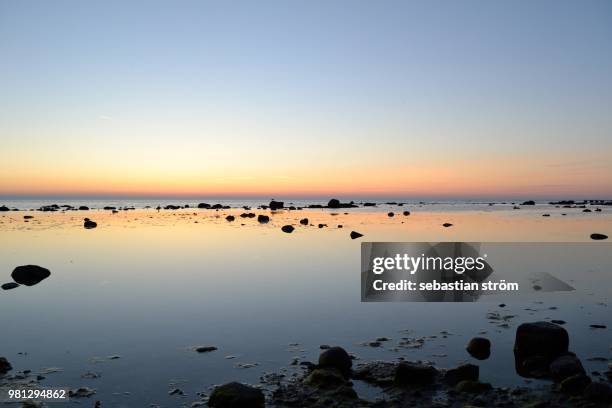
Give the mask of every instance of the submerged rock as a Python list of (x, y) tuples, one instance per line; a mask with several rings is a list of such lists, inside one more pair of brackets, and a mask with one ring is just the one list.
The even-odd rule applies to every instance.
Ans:
[(352, 231), (350, 234), (351, 239), (356, 239), (364, 236), (360, 233), (355, 231)]
[(4, 290), (10, 290), (19, 287), (19, 284), (14, 282), (11, 282), (3, 284), (2, 283), (1, 288)]
[(291, 233), (293, 232), (295, 228), (293, 226), (289, 225), (285, 225), (280, 229), (284, 232), (287, 233)]
[(214, 388), (209, 398), (208, 405), (213, 408), (263, 408), (265, 404), (265, 397), (262, 391), (256, 388), (235, 382), (231, 382)]
[(471, 339), (466, 348), (466, 349), (471, 356), (479, 360), (483, 360), (489, 358), (490, 352), (491, 343), (488, 339), (481, 337), (476, 337)]
[(334, 368), (339, 370), (345, 376), (349, 374), (352, 366), (352, 360), (348, 353), (344, 349), (340, 347), (331, 347), (321, 353), (319, 357), (318, 364), (320, 368)]
[(14, 269), (11, 276), (15, 282), (28, 286), (32, 286), (37, 284), (43, 280), (49, 277), (51, 273), (48, 269), (35, 265), (22, 265), (24, 266), (19, 266)]
[(8, 371), (12, 370), (12, 366), (11, 365), (5, 357), (0, 357), (0, 375), (6, 374)]

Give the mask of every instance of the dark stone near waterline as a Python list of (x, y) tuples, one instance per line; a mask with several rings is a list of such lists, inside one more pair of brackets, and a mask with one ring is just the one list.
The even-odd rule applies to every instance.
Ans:
[(199, 353), (207, 353), (209, 352), (216, 351), (218, 348), (214, 346), (200, 346), (195, 348), (195, 351)]
[(363, 236), (364, 235), (360, 233), (355, 231), (352, 231), (350, 234), (351, 239), (355, 239), (359, 238)]
[(6, 374), (8, 371), (12, 370), (12, 366), (11, 365), (5, 357), (0, 357), (0, 375)]
[(479, 366), (472, 364), (465, 364), (456, 368), (447, 370), (444, 376), (444, 381), (448, 384), (452, 386), (457, 384), (462, 381), (468, 380), (473, 381), (477, 381), (479, 377)]
[(558, 357), (567, 354), (569, 342), (569, 336), (567, 331), (563, 327), (549, 322), (540, 321), (531, 323), (524, 323), (517, 327), (514, 347), (515, 363), (515, 367), (519, 375), (526, 376), (540, 376), (548, 371), (548, 365)]
[(25, 265), (23, 266), (19, 266), (14, 269), (11, 276), (15, 282), (28, 286), (32, 286), (37, 284), (43, 280), (49, 277), (51, 273), (48, 269), (35, 265)]
[(397, 367), (394, 379), (394, 384), (398, 386), (402, 386), (418, 384), (432, 384), (435, 380), (438, 373), (438, 370), (431, 366), (419, 363), (405, 362), (401, 362)]
[(289, 225), (286, 225), (282, 227), (281, 230), (286, 233), (291, 233), (293, 232), (295, 228), (293, 226)]
[(231, 222), (235, 220), (235, 217), (233, 215), (229, 215), (226, 217), (224, 218), (229, 222)]
[(86, 211), (90, 209), (89, 207), (85, 206), (79, 206), (79, 208), (77, 209), (84, 211)]
[(590, 327), (596, 329), (606, 329), (607, 327), (606, 325), (598, 324), (591, 324)]
[(210, 209), (211, 207), (211, 205), (207, 203), (199, 203), (198, 206), (199, 209)]
[(236, 382), (232, 382), (219, 386), (215, 387), (210, 396), (208, 403), (209, 407), (216, 408), (264, 408), (265, 404), (265, 397), (262, 391), (259, 389)]
[(275, 210), (284, 208), (284, 202), (272, 200), (269, 205), (269, 206), (271, 210)]
[(327, 206), (329, 207), (327, 208), (340, 208), (340, 201), (337, 199), (330, 199)]
[(520, 205), (535, 205), (535, 201), (531, 200), (527, 200), (529, 201), (525, 201)]
[(97, 227), (97, 223), (87, 218), (85, 218), (84, 223), (84, 228), (87, 229), (92, 229)]
[(598, 233), (594, 233), (589, 237), (593, 240), (604, 240), (608, 238), (608, 236), (604, 234)]
[(392, 212), (390, 212), (386, 215), (388, 215), (388, 217), (394, 217), (395, 214)]
[(304, 218), (300, 220), (300, 224), (303, 225), (308, 225), (309, 223), (309, 222), (308, 218)]
[(490, 340), (482, 337), (476, 337), (471, 339), (466, 348), (466, 349), (471, 356), (479, 360), (483, 360), (489, 358), (490, 354), (490, 350), (491, 344)]
[(335, 346), (337, 347), (332, 347), (324, 351), (320, 354), (318, 362), (318, 366), (322, 368), (334, 368), (340, 371), (345, 376), (349, 374), (352, 366), (352, 360), (348, 353), (342, 348)]
[(405, 216), (409, 216), (410, 215), (410, 211), (403, 211), (403, 215)]
[(106, 206), (102, 209), (107, 210), (116, 210), (116, 207), (110, 206)]
[(0, 212), (6, 212), (11, 210), (7, 207), (3, 205), (4, 206), (0, 206)]

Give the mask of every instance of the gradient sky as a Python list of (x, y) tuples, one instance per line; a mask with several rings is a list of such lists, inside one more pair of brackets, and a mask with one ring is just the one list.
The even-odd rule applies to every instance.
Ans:
[(612, 2), (608, 1), (272, 1), (54, 1), (2, 0), (0, 8), (0, 195), (98, 194), (265, 195), (382, 195), (460, 197), (612, 197)]

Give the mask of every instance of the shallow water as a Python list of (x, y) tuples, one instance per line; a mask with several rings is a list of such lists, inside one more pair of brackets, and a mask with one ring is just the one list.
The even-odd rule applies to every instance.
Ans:
[[(362, 232), (366, 241), (434, 241), (590, 242), (591, 232), (612, 233), (612, 210), (605, 207), (601, 213), (584, 213), (579, 209), (558, 209), (546, 204), (514, 211), (508, 206), (432, 204), (354, 210), (252, 211), (271, 215), (271, 223), (262, 226), (253, 218), (228, 223), (223, 217), (243, 212), (235, 209), (218, 211), (190, 209), (171, 211), (139, 210), (114, 213), (98, 210), (60, 213), (20, 212), (0, 213), (0, 283), (11, 281), (10, 273), (17, 265), (36, 264), (51, 269), (52, 276), (35, 286), (0, 292), (0, 322), (3, 334), (1, 355), (7, 357), (16, 371), (30, 369), (36, 372), (55, 366), (63, 371), (45, 375), (44, 386), (86, 386), (97, 389), (95, 398), (112, 407), (148, 406), (149, 402), (171, 407), (198, 400), (197, 392), (208, 392), (212, 385), (234, 380), (256, 384), (263, 373), (284, 371), (289, 375), (300, 370), (291, 364), (293, 359), (316, 361), (321, 344), (342, 345), (361, 360), (406, 358), (433, 361), (441, 368), (472, 359), (464, 350), (467, 340), (481, 332), (493, 343), (492, 357), (481, 362), (481, 379), (499, 386), (525, 383), (515, 372), (512, 351), (515, 327), (522, 322), (547, 319), (566, 319), (572, 348), (590, 370), (606, 371), (607, 362), (587, 361), (592, 357), (610, 357), (612, 341), (609, 329), (589, 329), (589, 323), (612, 325), (607, 303), (612, 285), (610, 258), (600, 259), (565, 277), (577, 290), (570, 293), (541, 293), (536, 297), (518, 300), (507, 299), (502, 310), (496, 302), (460, 303), (360, 303), (360, 240), (349, 239), (350, 230)], [(488, 311), (514, 316), (506, 329), (485, 318)], [(396, 348), (401, 337), (425, 338), (421, 348)], [(377, 349), (359, 344), (381, 336), (392, 339)], [(219, 350), (198, 355), (191, 347), (214, 344)], [(81, 224), (85, 216), (99, 223), (97, 229), (85, 230)], [(297, 227), (293, 234), (281, 233), (280, 226), (291, 223)], [(184, 390), (185, 397), (167, 395), (174, 386)], [(307, 216), (315, 226), (301, 227), (297, 220)], [(102, 375), (96, 379), (80, 378), (88, 370)], [(358, 388), (368, 396), (376, 395), (366, 387)], [(391, 208), (398, 214), (391, 219), (385, 213)], [(36, 217), (26, 223), (22, 217), (28, 213)], [(317, 223), (327, 223), (329, 228), (317, 229)], [(455, 224), (450, 228), (442, 228), (444, 221)], [(402, 210), (411, 210), (411, 216), (400, 215)], [(240, 369), (240, 364), (257, 365)]]

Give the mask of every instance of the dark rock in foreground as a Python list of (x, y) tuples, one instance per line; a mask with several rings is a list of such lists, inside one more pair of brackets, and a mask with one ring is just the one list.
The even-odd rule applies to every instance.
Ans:
[(456, 368), (447, 370), (444, 375), (444, 381), (449, 385), (453, 386), (459, 383), (459, 382), (468, 380), (471, 381), (477, 381), (479, 377), (479, 366), (472, 364), (465, 364)]
[(593, 240), (604, 240), (608, 238), (608, 236), (604, 234), (596, 233), (592, 233), (590, 237)]
[(268, 223), (270, 220), (269, 216), (259, 214), (257, 218), (258, 222), (263, 224), (264, 223)]
[(351, 239), (355, 239), (359, 238), (363, 236), (364, 235), (360, 233), (355, 231), (352, 231), (350, 234)]
[(554, 381), (560, 382), (564, 380), (569, 377), (580, 374), (585, 374), (585, 371), (582, 365), (580, 360), (574, 355), (568, 354), (559, 357), (552, 362), (549, 367), (550, 373)]
[(483, 360), (489, 358), (490, 352), (491, 343), (488, 339), (480, 337), (476, 337), (471, 339), (466, 348), (466, 349), (471, 356), (479, 360)]
[(309, 223), (309, 222), (308, 218), (304, 218), (300, 220), (300, 224), (303, 225), (308, 225)]
[(286, 225), (282, 227), (281, 226), (281, 230), (286, 233), (291, 233), (293, 232), (295, 228), (293, 226), (289, 225)]
[(235, 220), (235, 217), (232, 215), (228, 215), (225, 219), (229, 222), (231, 222)]
[(262, 391), (256, 388), (235, 382), (231, 382), (220, 386), (215, 387), (210, 396), (208, 403), (209, 406), (213, 408), (263, 408), (265, 404), (265, 397)]
[(538, 322), (521, 324), (517, 329), (514, 347), (514, 354), (525, 358), (532, 356), (541, 356), (548, 359), (552, 362), (555, 358), (567, 353), (569, 344), (569, 337), (567, 331), (562, 327), (552, 323), (542, 321)]
[(11, 282), (3, 284), (2, 283), (1, 288), (4, 290), (10, 290), (19, 287), (19, 284), (14, 282)]
[(14, 269), (11, 276), (15, 282), (28, 286), (32, 286), (37, 284), (43, 280), (49, 277), (51, 273), (48, 269), (35, 265), (25, 265), (23, 266), (19, 266)]
[(349, 355), (343, 348), (339, 347), (331, 347), (320, 354), (318, 363), (320, 368), (334, 368), (340, 371), (345, 376), (349, 374), (352, 366), (352, 361)]
[(338, 199), (332, 198), (334, 199), (330, 199), (327, 205), (327, 208), (335, 209), (344, 208), (354, 208), (358, 206), (356, 205), (355, 205), (353, 201), (352, 201), (348, 203), (341, 203)]
[(12, 366), (11, 365), (5, 357), (0, 357), (0, 375), (6, 374), (8, 371), (12, 370)]
[(407, 362), (403, 362), (398, 365), (395, 373), (394, 382), (395, 386), (402, 386), (418, 384), (432, 384), (435, 380), (439, 371), (432, 366), (418, 363)]

